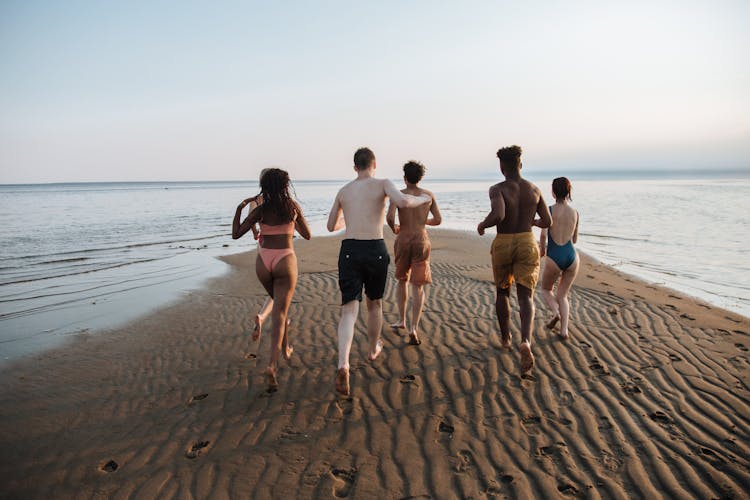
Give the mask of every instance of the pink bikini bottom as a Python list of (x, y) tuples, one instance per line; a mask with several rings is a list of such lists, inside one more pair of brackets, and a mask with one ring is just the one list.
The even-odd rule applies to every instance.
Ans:
[(285, 257), (289, 255), (294, 255), (294, 249), (290, 248), (272, 249), (259, 246), (258, 249), (258, 253), (264, 265), (270, 273), (271, 273), (278, 263)]

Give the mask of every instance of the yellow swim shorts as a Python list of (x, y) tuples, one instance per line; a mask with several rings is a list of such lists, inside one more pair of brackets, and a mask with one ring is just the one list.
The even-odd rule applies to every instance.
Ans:
[(532, 232), (522, 232), (524, 233), (498, 234), (492, 242), (491, 251), (494, 280), (497, 287), (505, 289), (509, 288), (514, 280), (519, 284), (532, 290), (536, 287), (539, 278), (540, 260), (539, 248)]

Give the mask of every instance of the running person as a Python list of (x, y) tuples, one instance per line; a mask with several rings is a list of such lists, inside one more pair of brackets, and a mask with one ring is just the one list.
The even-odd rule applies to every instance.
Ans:
[(238, 207), (234, 216), (232, 235), (235, 240), (249, 232), (256, 223), (260, 223), (260, 232), (263, 237), (259, 243), (256, 261), (256, 274), (270, 297), (274, 300), (272, 308), (272, 330), (271, 355), (268, 366), (265, 372), (269, 393), (278, 389), (277, 369), (279, 356), (283, 348), (283, 357), (289, 361), (293, 350), (288, 340), (288, 311), (295, 289), (298, 275), (297, 262), (292, 243), (293, 234), (295, 230), (305, 239), (311, 239), (310, 231), (299, 204), (293, 200), (289, 190), (290, 184), (288, 172), (274, 167), (263, 175), (261, 181), (261, 194), (262, 202), (240, 223), (241, 212), (246, 204), (244, 200)]
[[(412, 208), (398, 208), (392, 202), (389, 206), (386, 221), (396, 236), (394, 246), (397, 286), (397, 302), (399, 310), (399, 320), (390, 327), (401, 329), (406, 329), (406, 306), (409, 294), (407, 284), (411, 282), (412, 296), (412, 304), (411, 327), (409, 331), (409, 342), (413, 345), (421, 345), (418, 329), (424, 302), (424, 285), (432, 283), (429, 257), (431, 248), (425, 225), (436, 226), (443, 220), (433, 193), (417, 186), (424, 174), (425, 167), (418, 162), (410, 161), (403, 166), (406, 189), (401, 190), (402, 193), (417, 196), (424, 194), (431, 196), (431, 203)], [(399, 224), (395, 223), (397, 212)]]
[[(512, 345), (509, 325), (510, 313), (510, 288), (515, 280), (521, 322), (520, 369), (522, 373), (528, 372), (534, 366), (534, 357), (531, 350), (531, 342), (534, 313), (533, 295), (539, 275), (540, 258), (538, 245), (531, 230), (533, 224), (543, 228), (549, 227), (551, 220), (549, 212), (538, 187), (521, 177), (521, 147), (515, 145), (499, 149), (497, 155), (505, 181), (492, 186), (489, 191), (491, 211), (477, 228), (479, 234), (483, 235), (486, 228), (496, 226), (497, 234), (491, 246), (493, 273), (497, 293), (495, 306), (500, 329), (502, 346), (508, 348)], [(537, 213), (540, 218), (535, 220)]]
[[(566, 177), (555, 178), (552, 184), (552, 192), (556, 200), (556, 204), (550, 207), (552, 225), (547, 229), (542, 229), (540, 239), (540, 254), (545, 257), (541, 284), (543, 297), (554, 314), (546, 326), (552, 329), (559, 320), (560, 324), (560, 337), (566, 341), (569, 337), (569, 306), (568, 293), (578, 273), (580, 261), (579, 257), (573, 245), (578, 240), (579, 213), (568, 204), (571, 199), (571, 183)], [(552, 291), (558, 277), (559, 281), (556, 295)]]
[(369, 350), (368, 359), (372, 361), (379, 355), (383, 347), (380, 337), (382, 326), (382, 303), (390, 258), (383, 239), (383, 230), (385, 215), (385, 199), (389, 198), (397, 207), (416, 206), (432, 201), (428, 195), (418, 197), (402, 194), (389, 179), (375, 179), (376, 158), (369, 148), (361, 148), (354, 154), (354, 169), (358, 177), (341, 188), (337, 194), (329, 215), (327, 229), (332, 232), (345, 227), (345, 238), (342, 242), (338, 260), (339, 282), (342, 298), (341, 318), (338, 327), (338, 346), (339, 358), (335, 384), (336, 391), (344, 396), (350, 393), (349, 376), (349, 356), (363, 288), (367, 297), (367, 328), (369, 340)]

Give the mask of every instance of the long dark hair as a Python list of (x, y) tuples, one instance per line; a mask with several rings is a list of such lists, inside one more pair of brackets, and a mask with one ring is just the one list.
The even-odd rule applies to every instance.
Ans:
[(295, 215), (296, 205), (290, 192), (290, 181), (288, 173), (282, 169), (272, 168), (266, 171), (262, 176), (260, 180), (261, 194), (263, 202), (260, 207), (262, 219), (268, 215), (272, 214), (281, 219), (287, 221), (292, 221)]

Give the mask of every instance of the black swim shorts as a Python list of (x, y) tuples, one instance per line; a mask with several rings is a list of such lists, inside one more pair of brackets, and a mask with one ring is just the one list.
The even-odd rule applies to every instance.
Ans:
[(363, 285), (367, 296), (371, 300), (381, 299), (384, 294), (387, 277), (387, 269), (390, 261), (390, 257), (383, 239), (373, 240), (366, 240), (344, 239), (342, 243), (338, 261), (339, 279), (339, 285), (342, 296), (342, 305), (356, 299), (361, 302)]

